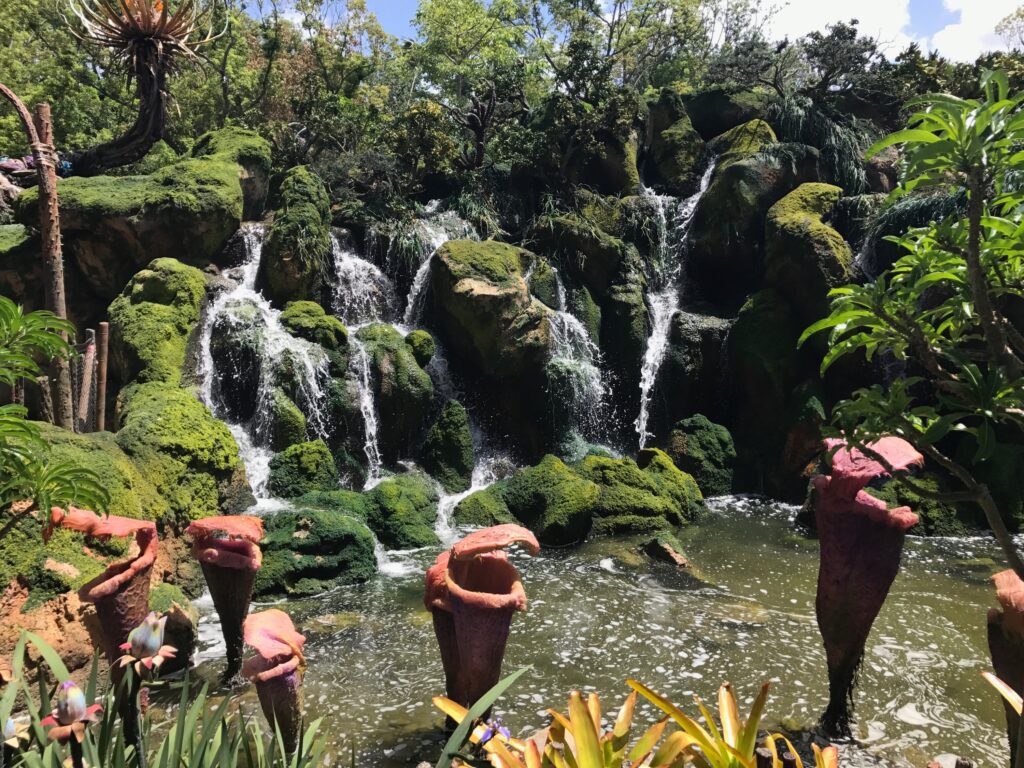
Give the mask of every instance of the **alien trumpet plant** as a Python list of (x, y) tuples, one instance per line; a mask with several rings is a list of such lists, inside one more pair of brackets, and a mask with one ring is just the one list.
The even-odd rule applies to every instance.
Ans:
[(219, 618), (226, 643), (227, 665), (224, 675), (225, 679), (232, 679), (241, 669), (243, 645), (243, 623), (249, 611), (256, 574), (262, 562), (262, 556), (258, 544), (263, 536), (263, 521), (254, 516), (217, 516), (193, 521), (185, 531), (193, 537), (193, 555), (199, 560)]
[(450, 551), (441, 553), (426, 574), (425, 605), (431, 613), (445, 673), (447, 697), (463, 706), (470, 706), (497, 683), (509, 635), (512, 616), (516, 611), (526, 611), (526, 595), (518, 572), (502, 549), (516, 543), (523, 543), (533, 555), (539, 551), (539, 544), (532, 532), (515, 524), (505, 524), (476, 531), (455, 544)]
[(63, 509), (55, 508), (51, 511), (50, 525), (44, 533), (44, 539), (48, 539), (53, 527), (58, 526), (82, 533), (88, 537), (101, 539), (134, 537), (137, 552), (107, 566), (104, 572), (80, 588), (79, 596), (82, 601), (92, 603), (98, 615), (103, 636), (104, 652), (117, 678), (121, 676), (123, 668), (117, 664), (122, 655), (121, 645), (128, 641), (130, 633), (145, 620), (149, 611), (148, 605), (151, 572), (158, 551), (157, 530), (154, 522), (114, 516), (101, 517), (91, 511), (70, 507), (66, 514)]
[(249, 616), (244, 623), (244, 642), (255, 650), (257, 655), (245, 661), (242, 668), (243, 675), (255, 683), (262, 710), (270, 725), (279, 728), (288, 754), (294, 753), (299, 743), (303, 713), (301, 687), (306, 664), (302, 649), (306, 638), (296, 631), (290, 617), (279, 609), (269, 609)]

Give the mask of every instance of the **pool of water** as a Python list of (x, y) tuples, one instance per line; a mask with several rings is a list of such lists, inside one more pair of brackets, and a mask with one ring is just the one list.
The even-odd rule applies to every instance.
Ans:
[[(793, 530), (794, 507), (747, 499), (725, 498), (712, 501), (709, 515), (682, 535), (693, 575), (647, 560), (627, 541), (593, 541), (577, 549), (545, 551), (537, 558), (514, 555), (530, 600), (528, 613), (515, 617), (504, 669), (534, 666), (496, 706), (513, 732), (526, 733), (547, 724), (546, 707), (564, 708), (569, 690), (599, 691), (606, 709), (616, 708), (627, 692), (624, 679), (636, 676), (694, 713), (693, 694), (712, 701), (721, 681), (730, 680), (747, 706), (763, 679), (774, 681), (764, 723), (769, 727), (812, 728), (828, 699), (824, 651), (814, 618), (818, 542)], [(995, 599), (988, 577), (1000, 568), (994, 545), (989, 539), (910, 539), (906, 546), (903, 568), (870, 636), (856, 696), (856, 744), (844, 749), (843, 766), (922, 766), (937, 756), (965, 755), (985, 767), (1008, 763), (1001, 704), (978, 673), (988, 667), (984, 615)], [(402, 555), (403, 568), (362, 585), (287, 604), (287, 609), (307, 638), (306, 708), (311, 717), (322, 717), (334, 764), (351, 763), (388, 768), (437, 760), (443, 718), (431, 707), (431, 697), (444, 692), (442, 670), (430, 619), (422, 604), (422, 573), (437, 551), (421, 551)], [(200, 675), (215, 680), (220, 665), (215, 618), (207, 607), (201, 628)], [(654, 720), (653, 712), (645, 708), (640, 721)]]

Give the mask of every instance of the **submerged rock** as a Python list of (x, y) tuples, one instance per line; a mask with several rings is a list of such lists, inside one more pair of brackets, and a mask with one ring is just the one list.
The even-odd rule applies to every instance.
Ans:
[(376, 572), (373, 536), (364, 524), (355, 517), (323, 509), (304, 508), (279, 512), (265, 519), (265, 537), (261, 543), (263, 555), (262, 565), (256, 576), (254, 595), (261, 598), (287, 596), (306, 596), (320, 593), (337, 586), (368, 581)]
[(430, 474), (450, 493), (455, 493), (469, 489), (474, 465), (474, 454), (472, 437), (468, 415), (465, 408), (457, 401), (451, 400), (444, 407), (428, 433), (419, 454), (419, 464)]
[(199, 318), (200, 308), (205, 296), (205, 279), (201, 272), (174, 259), (162, 258), (153, 261), (143, 270), (134, 275), (122, 292), (110, 305), (109, 312), (111, 327), (111, 360), (115, 374), (120, 381), (155, 382), (180, 385), (188, 339)]
[(214, 417), (206, 406), (197, 400), (191, 392), (172, 385), (154, 382), (132, 386), (122, 392), (117, 443), (168, 504), (168, 516), (180, 527), (191, 520), (216, 514), (241, 512), (254, 502), (234, 438), (226, 425)]
[(272, 495), (284, 498), (293, 498), (301, 496), (312, 491), (328, 491), (338, 487), (339, 479), (334, 459), (324, 441), (320, 439), (291, 445), (271, 459), (268, 490)]
[(713, 423), (700, 413), (678, 422), (669, 434), (666, 451), (676, 466), (693, 476), (703, 494), (709, 496), (729, 494), (733, 491), (733, 475), (736, 459), (736, 452), (732, 437), (728, 429), (722, 425)]

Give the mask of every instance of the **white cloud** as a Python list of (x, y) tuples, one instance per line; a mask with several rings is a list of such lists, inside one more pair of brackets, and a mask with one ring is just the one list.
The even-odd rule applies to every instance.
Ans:
[[(981, 52), (1006, 48), (1005, 43), (994, 31), (999, 21), (1020, 6), (1022, 0), (941, 0), (944, 8), (958, 17), (956, 21), (936, 32), (929, 38), (915, 31), (922, 25), (929, 26), (926, 18), (911, 18), (910, 0), (859, 0), (855, 3), (838, 2), (823, 0), (780, 0), (779, 9), (769, 25), (769, 35), (777, 39), (787, 36), (792, 39), (814, 30), (823, 30), (827, 25), (857, 17), (861, 31), (878, 38), (885, 53), (893, 56), (914, 40), (926, 50), (936, 49), (949, 58), (961, 61), (973, 61)], [(937, 5), (940, 0), (930, 0)]]
[(931, 46), (952, 59), (962, 61), (972, 61), (982, 52), (1005, 48), (1005, 43), (995, 32), (995, 28), (999, 21), (1014, 11), (1021, 4), (1018, 0), (942, 0), (946, 9), (959, 14), (959, 20), (934, 34), (931, 39)]

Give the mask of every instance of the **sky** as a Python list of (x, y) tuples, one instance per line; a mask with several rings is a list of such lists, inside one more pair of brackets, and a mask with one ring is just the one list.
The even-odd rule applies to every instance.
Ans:
[[(1004, 47), (1003, 41), (995, 34), (994, 28), (1001, 19), (1023, 4), (1024, 0), (858, 0), (854, 4), (841, 0), (780, 0), (779, 5), (785, 4), (773, 19), (770, 33), (774, 37), (797, 37), (815, 29), (823, 29), (827, 24), (856, 17), (863, 31), (878, 37), (890, 55), (894, 55), (911, 41), (917, 41), (925, 50), (936, 49), (953, 60), (973, 61), (979, 53)], [(377, 16), (386, 30), (399, 37), (412, 36), (411, 21), (419, 0), (367, 0), (367, 5)]]

